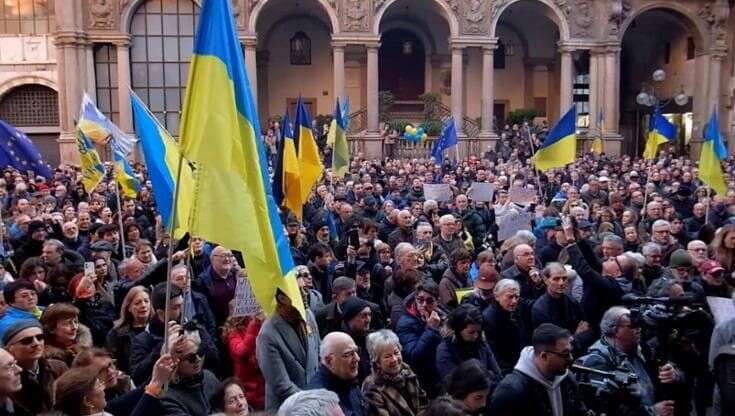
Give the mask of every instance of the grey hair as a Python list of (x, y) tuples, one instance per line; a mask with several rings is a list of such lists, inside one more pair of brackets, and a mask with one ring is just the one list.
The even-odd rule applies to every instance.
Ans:
[(377, 362), (379, 359), (380, 353), (385, 347), (397, 346), (401, 350), (401, 345), (398, 336), (392, 331), (388, 329), (383, 329), (369, 334), (368, 336), (366, 346), (371, 362)]
[(661, 246), (657, 243), (653, 242), (649, 242), (645, 244), (644, 244), (641, 249), (641, 253), (645, 256), (647, 256), (653, 254), (657, 252), (661, 255)]
[(432, 210), (436, 210), (438, 209), (438, 205), (437, 201), (430, 199), (429, 199), (425, 201), (423, 205), (423, 209), (424, 213), (427, 213)]
[(645, 265), (646, 261), (646, 260), (643, 254), (637, 252), (627, 251), (626, 252), (622, 254), (636, 265), (639, 269)]
[(603, 242), (606, 242), (615, 244), (621, 248), (624, 246), (624, 241), (620, 236), (613, 234), (608, 234), (610, 235), (606, 235), (603, 239)]
[(630, 310), (624, 307), (618, 306), (613, 306), (606, 311), (603, 316), (600, 323), (600, 331), (603, 336), (613, 336), (620, 320), (624, 315), (630, 315)]
[(439, 222), (440, 224), (445, 223), (450, 221), (453, 223), (455, 222), (455, 218), (453, 215), (449, 214), (444, 214), (446, 215), (441, 216), (439, 220)]
[(661, 219), (659, 219), (654, 222), (651, 228), (653, 231), (653, 228), (665, 226), (670, 228), (671, 225), (670, 225), (669, 221)]
[(394, 259), (399, 262), (401, 258), (406, 254), (411, 251), (415, 250), (413, 245), (409, 243), (405, 242), (401, 242), (395, 247), (394, 252)]
[(548, 262), (544, 268), (541, 273), (544, 278), (546, 278), (550, 277), (552, 272), (556, 271), (560, 271), (564, 272), (567, 277), (569, 277), (566, 269), (562, 263), (558, 262)]
[(493, 294), (498, 297), (503, 292), (506, 290), (513, 289), (520, 291), (520, 284), (515, 280), (506, 278), (498, 281), (494, 289)]
[(536, 238), (531, 231), (525, 230), (518, 230), (515, 235), (519, 241), (519, 244), (527, 244), (531, 245), (535, 244), (536, 240)]
[(55, 247), (57, 251), (63, 251), (64, 247), (63, 243), (57, 239), (49, 239), (45, 241), (44, 241), (43, 245), (46, 246), (46, 245), (53, 246)]
[(339, 398), (336, 393), (325, 389), (317, 389), (313, 390), (304, 390), (293, 394), (284, 401), (279, 408), (277, 416), (321, 416), (325, 414), (326, 410), (335, 406), (339, 406)]

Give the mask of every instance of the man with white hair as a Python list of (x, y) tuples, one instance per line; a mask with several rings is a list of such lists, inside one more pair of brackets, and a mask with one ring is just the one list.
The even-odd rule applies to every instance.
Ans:
[(283, 402), (278, 411), (278, 416), (345, 416), (339, 405), (339, 398), (334, 392), (324, 389), (316, 389), (314, 390), (306, 390), (295, 393)]
[(456, 225), (456, 219), (452, 214), (447, 214), (440, 217), (439, 222), (439, 233), (433, 240), (434, 244), (441, 247), (446, 254), (448, 255), (464, 245), (461, 239), (457, 234)]
[(675, 239), (671, 234), (671, 225), (668, 221), (661, 219), (654, 221), (651, 227), (651, 241), (657, 243), (661, 248), (661, 253), (662, 257), (661, 260), (664, 264), (668, 264), (672, 253), (676, 250), (682, 248), (680, 244), (677, 243)]
[(308, 385), (308, 389), (318, 389), (323, 388), (336, 393), (339, 398), (339, 405), (346, 416), (367, 416), (367, 403), (358, 382), (358, 374), (360, 358), (359, 349), (351, 337), (347, 333), (336, 331), (326, 335), (322, 341), (320, 349), (320, 368)]

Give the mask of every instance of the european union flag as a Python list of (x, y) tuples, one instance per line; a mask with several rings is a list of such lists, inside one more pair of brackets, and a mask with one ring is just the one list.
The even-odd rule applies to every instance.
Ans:
[(10, 166), (24, 173), (28, 171), (32, 171), (36, 174), (50, 179), (53, 175), (50, 166), (44, 162), (40, 153), (27, 135), (4, 121), (0, 120), (0, 166)]
[(432, 151), (431, 155), (438, 163), (444, 160), (443, 154), (444, 150), (458, 144), (458, 140), (454, 118), (450, 116), (444, 127), (442, 134), (436, 143)]

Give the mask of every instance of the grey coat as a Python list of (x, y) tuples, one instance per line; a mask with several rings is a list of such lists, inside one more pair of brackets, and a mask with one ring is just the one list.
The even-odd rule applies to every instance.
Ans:
[(320, 341), (318, 328), (313, 313), (307, 309), (307, 347), (305, 351), (295, 330), (284, 320), (279, 315), (275, 314), (265, 321), (256, 340), (256, 354), (258, 362), (266, 383), (266, 411), (275, 412), (283, 401), (291, 395), (305, 388), (318, 369), (319, 365), (319, 351)]

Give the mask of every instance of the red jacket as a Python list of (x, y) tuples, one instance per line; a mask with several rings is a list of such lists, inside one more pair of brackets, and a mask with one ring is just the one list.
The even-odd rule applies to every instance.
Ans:
[(265, 406), (265, 381), (257, 363), (256, 354), (256, 338), (259, 332), (263, 322), (256, 319), (252, 319), (246, 324), (245, 328), (234, 331), (228, 334), (227, 339), (228, 350), (234, 366), (234, 374), (241, 382), (245, 389), (245, 394), (249, 405), (256, 410), (262, 410)]

